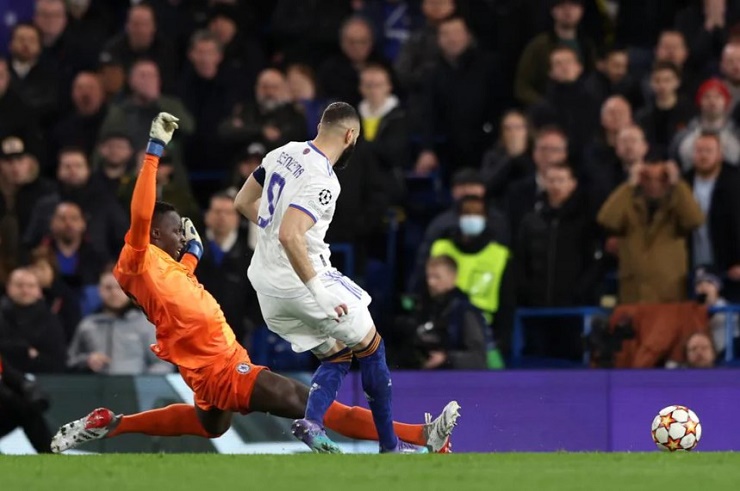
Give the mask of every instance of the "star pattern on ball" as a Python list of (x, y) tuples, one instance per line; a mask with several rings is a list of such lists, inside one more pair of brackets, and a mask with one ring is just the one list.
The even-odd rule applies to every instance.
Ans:
[(696, 435), (697, 425), (696, 421), (690, 420), (685, 423), (685, 428), (686, 434), (692, 434)]
[(671, 424), (675, 422), (675, 421), (672, 416), (672, 414), (667, 414), (669, 415), (661, 416), (660, 420), (659, 427), (663, 427), (667, 429), (669, 428)]
[(670, 437), (669, 437), (667, 443), (666, 441), (665, 446), (671, 451), (675, 451), (681, 448), (680, 439), (675, 439), (675, 440)]
[(319, 202), (320, 204), (325, 205), (329, 204), (332, 198), (332, 194), (330, 190), (326, 189), (324, 189), (320, 191), (319, 196)]

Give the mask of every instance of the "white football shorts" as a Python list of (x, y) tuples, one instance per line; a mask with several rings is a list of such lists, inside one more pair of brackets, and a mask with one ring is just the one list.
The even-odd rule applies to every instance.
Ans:
[(337, 340), (349, 347), (357, 345), (370, 331), (375, 326), (367, 306), (371, 303), (371, 296), (351, 280), (334, 269), (320, 273), (322, 282), (326, 288), (342, 300), (348, 306), (348, 314), (341, 317), (338, 322), (327, 317), (308, 289), (304, 295), (294, 298), (279, 298), (258, 293), (258, 299), (263, 317), (269, 329), (290, 343), (294, 352), (301, 353), (310, 350), (319, 355), (331, 351)]

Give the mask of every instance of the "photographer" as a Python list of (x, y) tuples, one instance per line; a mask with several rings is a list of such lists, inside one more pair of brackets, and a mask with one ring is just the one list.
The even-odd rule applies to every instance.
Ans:
[(675, 163), (652, 158), (646, 164), (636, 163), (630, 168), (630, 179), (612, 193), (598, 214), (598, 223), (609, 231), (621, 237), (618, 253), (619, 261), (619, 303), (649, 303), (680, 302), (686, 298), (688, 256), (686, 239), (693, 230), (703, 223), (704, 217), (687, 184), (680, 179), (679, 171)]
[(431, 257), (427, 262), (426, 271), (428, 295), (413, 316), (404, 319), (397, 328), (396, 336), (400, 338), (399, 354), (402, 359), (398, 362), (406, 368), (439, 369), (476, 369), (483, 370), (487, 368), (487, 347), (492, 345), (489, 329), (480, 311), (472, 305), (465, 294), (455, 286), (457, 278), (457, 267), (455, 261), (448, 256)]
[(51, 433), (42, 413), (49, 408), (49, 401), (34, 382), (12, 367), (0, 356), (0, 439), (20, 426), (35, 449), (39, 453), (50, 453)]

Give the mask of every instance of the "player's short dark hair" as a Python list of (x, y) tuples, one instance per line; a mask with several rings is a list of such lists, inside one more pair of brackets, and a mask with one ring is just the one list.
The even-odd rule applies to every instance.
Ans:
[(681, 70), (673, 63), (666, 61), (656, 61), (652, 67), (652, 74), (661, 71), (669, 71), (673, 72), (676, 77), (680, 79), (681, 77)]
[(332, 102), (323, 112), (320, 123), (323, 125), (333, 125), (343, 121), (350, 120), (359, 123), (360, 120), (357, 112), (353, 106), (345, 102)]
[(457, 264), (455, 260), (451, 256), (448, 255), (432, 256), (427, 260), (426, 267), (441, 266), (446, 267), (452, 271), (457, 272)]
[(155, 204), (152, 216), (152, 222), (158, 221), (164, 215), (171, 212), (177, 212), (176, 207), (172, 204), (167, 202), (161, 201), (156, 201)]

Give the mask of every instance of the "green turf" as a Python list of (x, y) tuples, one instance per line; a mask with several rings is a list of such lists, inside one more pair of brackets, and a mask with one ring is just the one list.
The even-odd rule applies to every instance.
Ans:
[(80, 456), (0, 456), (0, 491), (33, 490), (108, 491), (129, 490), (146, 491), (216, 491), (221, 490), (238, 491), (370, 490), (374, 491), (407, 490), (480, 490), (493, 491), (526, 490), (679, 490), (740, 490), (740, 454), (724, 453), (665, 454), (656, 452), (645, 454), (470, 454), (411, 456), (403, 455), (348, 455), (230, 456), (207, 454), (119, 454)]

